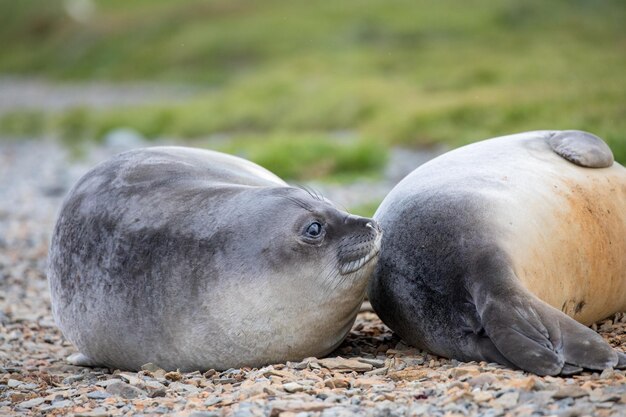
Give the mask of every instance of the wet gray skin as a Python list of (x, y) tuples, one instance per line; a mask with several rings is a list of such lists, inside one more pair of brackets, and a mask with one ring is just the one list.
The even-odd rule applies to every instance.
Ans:
[(381, 233), (375, 221), (345, 213), (326, 200), (304, 190), (291, 187), (270, 172), (250, 162), (220, 153), (179, 147), (160, 147), (126, 152), (94, 168), (75, 185), (64, 202), (53, 235), (50, 251), (49, 279), (54, 317), (64, 334), (81, 352), (70, 359), (73, 363), (135, 370), (150, 361), (166, 369), (196, 370), (254, 366), (328, 354), (341, 343), (355, 319), (378, 255)]

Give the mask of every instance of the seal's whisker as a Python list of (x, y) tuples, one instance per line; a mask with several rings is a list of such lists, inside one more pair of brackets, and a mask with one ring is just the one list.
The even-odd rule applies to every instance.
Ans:
[(285, 196), (280, 196), (283, 198), (306, 210), (308, 211), (312, 211), (312, 208), (309, 206), (304, 202), (298, 199), (291, 196), (289, 196), (283, 195)]
[(318, 191), (311, 187), (307, 185), (301, 184), (296, 184), (296, 187), (301, 189), (306, 192), (313, 198), (319, 201), (325, 201), (324, 197)]

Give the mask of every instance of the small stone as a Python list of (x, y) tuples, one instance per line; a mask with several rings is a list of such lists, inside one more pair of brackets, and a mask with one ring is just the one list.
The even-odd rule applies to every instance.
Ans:
[(367, 375), (375, 376), (378, 375), (385, 375), (388, 373), (389, 369), (388, 367), (385, 367), (381, 368), (373, 369), (372, 371), (368, 371), (363, 374)]
[(193, 385), (179, 382), (173, 382), (169, 385), (169, 389), (173, 390), (177, 392), (186, 393), (196, 393), (201, 392), (199, 388)]
[(277, 376), (281, 378), (287, 379), (291, 379), (294, 377), (293, 373), (286, 371), (279, 370), (273, 369), (267, 369), (261, 374), (265, 377)]
[(63, 408), (71, 406), (74, 404), (73, 401), (69, 400), (59, 400), (61, 401), (56, 401), (52, 403), (50, 407), (54, 409)]
[(209, 398), (204, 402), (204, 406), (209, 407), (217, 404), (221, 402), (222, 402), (222, 398), (218, 397), (211, 397), (213, 398)]
[(589, 400), (592, 402), (617, 402), (621, 400), (621, 395), (616, 393), (605, 393), (600, 390), (594, 390), (590, 393)]
[(608, 369), (604, 369), (600, 375), (600, 379), (611, 379), (615, 377), (616, 373), (616, 371), (615, 370), (611, 368), (606, 368)]
[(289, 367), (294, 369), (301, 370), (306, 369), (310, 367), (315, 367), (319, 368), (318, 359), (314, 357), (308, 357), (301, 361), (302, 362), (294, 363), (290, 362)]
[(151, 398), (164, 397), (168, 394), (167, 393), (166, 389), (155, 389), (157, 390), (153, 390), (149, 391), (148, 396)]
[(450, 370), (450, 377), (455, 378), (459, 378), (473, 376), (477, 376), (481, 373), (480, 372), (477, 368), (473, 367), (472, 368), (468, 367), (457, 367), (459, 368), (454, 368)]
[(346, 359), (339, 356), (338, 357), (321, 359), (319, 360), (319, 364), (324, 367), (332, 370), (341, 371), (352, 371), (363, 372), (372, 370), (373, 366), (370, 364), (361, 362), (357, 360), (353, 359)]
[(140, 389), (123, 382), (119, 381), (118, 382), (108, 385), (106, 389), (107, 392), (112, 395), (119, 396), (126, 399), (132, 399), (141, 397), (146, 396), (146, 392)]
[(528, 391), (533, 390), (536, 386), (537, 379), (533, 377), (527, 377), (529, 378), (516, 379), (509, 381), (509, 385), (515, 388), (518, 388), (523, 389)]
[(356, 358), (359, 362), (363, 362), (364, 363), (369, 364), (376, 368), (380, 368), (384, 366), (385, 362), (386, 361), (378, 359), (362, 358)]
[(245, 380), (240, 387), (240, 399), (245, 399), (265, 393), (264, 389), (270, 386), (270, 382), (266, 380), (264, 381), (257, 382), (250, 380)]
[(189, 417), (220, 417), (221, 415), (222, 414), (216, 411), (195, 411), (190, 414), (189, 413)]
[(289, 382), (282, 385), (282, 387), (286, 392), (291, 393), (299, 392), (304, 391), (304, 387), (301, 385), (297, 383), (293, 382)]
[(89, 411), (76, 412), (74, 415), (76, 417), (107, 417), (111, 415), (112, 414), (103, 407), (99, 407)]
[(495, 399), (493, 403), (503, 408), (507, 409), (515, 407), (517, 405), (519, 397), (519, 393), (515, 392), (508, 392)]
[(18, 380), (13, 379), (9, 379), (7, 382), (8, 389), (9, 388), (18, 388), (21, 384), (22, 386), (23, 382)]
[(165, 387), (161, 382), (151, 379), (147, 379), (143, 381), (143, 386), (147, 388), (160, 389)]
[(115, 384), (120, 382), (119, 380), (115, 379), (109, 379), (105, 380), (99, 381), (94, 385), (106, 388), (107, 387), (110, 385)]
[(43, 397), (46, 402), (51, 402), (60, 401), (68, 397), (62, 394), (57, 392), (53, 392), (53, 393), (46, 395), (48, 396)]
[[(165, 370), (161, 369), (158, 370), (153, 372), (150, 372), (151, 376), (156, 379), (163, 380), (165, 379), (165, 375), (168, 373)], [(150, 371), (145, 371), (148, 372)]]
[(609, 331), (612, 329), (613, 323), (611, 319), (604, 321), (601, 325), (599, 330), (602, 331)]
[(282, 400), (283, 401), (274, 401), (271, 405), (271, 410), (269, 414), (270, 417), (279, 417), (282, 413), (289, 412), (295, 413), (306, 412), (319, 412), (324, 410), (333, 406), (332, 404), (317, 402), (286, 401)]
[(388, 375), (392, 380), (403, 381), (413, 381), (422, 379), (427, 378), (432, 371), (428, 369), (418, 369), (412, 368), (414, 369), (407, 369), (393, 372), (389, 372)]
[(120, 376), (122, 380), (134, 386), (141, 385), (143, 381), (134, 374), (128, 373), (119, 373), (118, 375)]
[(239, 381), (236, 380), (238, 379), (232, 378), (225, 377), (227, 378), (225, 378), (223, 377), (212, 381), (216, 384), (233, 384)]
[(86, 375), (82, 374), (80, 375), (76, 375), (70, 376), (64, 379), (63, 379), (62, 383), (65, 385), (70, 385), (83, 380), (85, 379)]
[(178, 381), (182, 379), (182, 375), (180, 372), (176, 371), (172, 371), (168, 372), (163, 376), (167, 379), (171, 381)]
[(144, 389), (147, 391), (150, 398), (163, 397), (166, 395), (166, 387), (162, 384), (157, 381), (151, 380), (145, 380), (144, 383)]
[(498, 379), (493, 375), (489, 373), (484, 373), (477, 376), (475, 376), (471, 378), (467, 381), (469, 385), (474, 387), (476, 386), (481, 387), (485, 385), (489, 385), (495, 383)]
[(275, 397), (279, 396), (279, 391), (274, 389), (270, 387), (264, 387), (263, 390), (264, 393), (270, 396)]
[(111, 394), (105, 391), (101, 390), (98, 390), (87, 393), (87, 398), (91, 399), (100, 400), (105, 399), (111, 397)]
[(479, 391), (473, 394), (473, 398), (475, 402), (480, 403), (489, 401), (493, 399), (493, 395), (491, 392), (485, 391)]
[[(253, 405), (249, 403), (242, 403), (237, 407), (235, 407), (235, 411), (232, 415), (232, 417), (256, 417), (259, 415), (258, 414), (254, 412)], [(281, 417), (286, 417), (285, 414), (282, 414)]]
[(374, 386), (383, 385), (387, 383), (384, 380), (376, 378), (355, 378), (352, 383), (354, 387), (359, 388), (370, 388)]
[(147, 371), (150, 372), (156, 372), (160, 370), (162, 370), (163, 369), (153, 363), (149, 362), (151, 363), (147, 363), (141, 366), (141, 370)]
[(588, 391), (575, 385), (568, 385), (559, 389), (559, 390), (552, 394), (552, 398), (556, 399), (571, 398), (579, 398), (590, 395)]
[(10, 392), (9, 395), (9, 397), (12, 403), (16, 403), (25, 401), (29, 398), (25, 393), (15, 392)]
[(19, 408), (30, 409), (35, 407), (41, 404), (45, 401), (43, 398), (34, 398), (29, 400), (22, 402), (18, 405)]
[(323, 382), (325, 386), (332, 389), (337, 388), (349, 388), (351, 384), (349, 379), (337, 377), (332, 377)]
[(543, 379), (535, 378), (534, 387), (533, 385), (533, 390), (538, 391), (545, 390), (549, 388), (549, 386)]

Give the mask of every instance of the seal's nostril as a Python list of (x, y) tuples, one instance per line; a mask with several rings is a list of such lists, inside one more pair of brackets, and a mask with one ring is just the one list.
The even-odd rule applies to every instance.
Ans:
[(377, 222), (373, 220), (370, 219), (367, 223), (366, 226), (367, 227), (380, 233), (381, 229)]

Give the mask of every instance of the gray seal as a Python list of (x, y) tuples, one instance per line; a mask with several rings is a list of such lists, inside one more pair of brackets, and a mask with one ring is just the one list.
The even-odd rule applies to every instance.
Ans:
[(496, 362), (542, 375), (571, 374), (585, 368), (597, 370), (624, 365), (624, 354), (613, 349), (596, 333), (585, 326), (626, 308), (626, 169), (614, 161), (610, 149), (599, 137), (581, 131), (537, 131), (486, 140), (451, 151), (419, 167), (399, 183), (384, 200), (374, 216), (384, 231), (379, 263), (367, 291), (372, 305), (383, 321), (409, 343), (443, 356), (468, 361)]
[(216, 152), (178, 147), (157, 147), (126, 152), (92, 169), (76, 184), (65, 199), (54, 230), (49, 256), (49, 280), (54, 318), (63, 333), (81, 352), (70, 358), (71, 363), (134, 370), (151, 361), (165, 369), (200, 370), (262, 365), (328, 354), (340, 344), (351, 327), (362, 302), (379, 251), (381, 232), (373, 220), (348, 214), (314, 193), (290, 186), (270, 172), (246, 160)]

